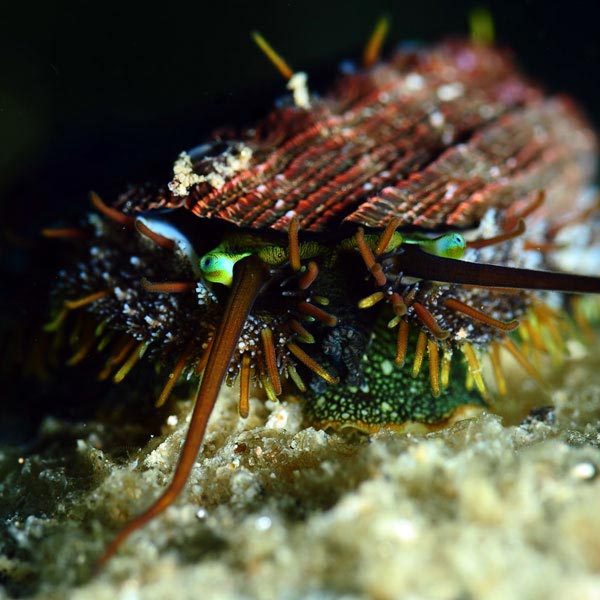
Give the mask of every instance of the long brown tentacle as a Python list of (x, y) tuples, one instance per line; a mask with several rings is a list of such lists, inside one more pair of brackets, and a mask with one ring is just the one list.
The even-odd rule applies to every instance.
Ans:
[(404, 275), (416, 277), (429, 280), (468, 285), (546, 290), (579, 293), (600, 293), (600, 277), (595, 277), (557, 272), (534, 270), (468, 262), (460, 260), (445, 258), (426, 253), (411, 247), (405, 247), (399, 258), (399, 267)]
[(176, 499), (185, 486), (203, 440), (207, 424), (236, 346), (247, 317), (257, 297), (268, 278), (268, 273), (263, 263), (255, 257), (249, 257), (236, 264), (233, 284), (220, 326), (210, 353), (201, 385), (198, 392), (188, 431), (173, 478), (169, 486), (154, 504), (120, 531), (98, 562), (100, 569), (111, 558), (128, 537), (170, 506)]

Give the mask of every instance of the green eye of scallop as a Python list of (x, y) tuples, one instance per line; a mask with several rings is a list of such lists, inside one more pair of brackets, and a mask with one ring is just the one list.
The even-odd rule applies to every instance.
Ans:
[(251, 253), (229, 254), (216, 249), (204, 255), (200, 260), (200, 268), (205, 279), (210, 282), (219, 283), (226, 286), (231, 286), (233, 278), (233, 270), (235, 263)]
[(466, 243), (464, 237), (458, 233), (448, 233), (432, 240), (431, 249), (425, 248), (426, 251), (441, 257), (459, 259), (463, 257), (466, 247)]
[(413, 244), (417, 245), (424, 251), (433, 255), (445, 258), (459, 259), (463, 257), (466, 247), (466, 242), (464, 238), (460, 233), (452, 232), (440, 236), (436, 238), (405, 238), (403, 243)]

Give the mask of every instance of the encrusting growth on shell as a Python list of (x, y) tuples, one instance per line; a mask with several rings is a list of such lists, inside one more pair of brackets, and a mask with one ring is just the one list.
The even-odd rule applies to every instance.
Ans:
[(220, 160), (212, 162), (211, 169), (208, 173), (199, 174), (194, 171), (191, 157), (186, 151), (181, 152), (173, 167), (173, 180), (167, 185), (175, 196), (187, 196), (191, 187), (205, 182), (215, 189), (219, 189), (224, 186), (226, 181), (239, 172), (243, 171), (248, 165), (252, 156), (252, 148), (240, 145), (221, 155)]

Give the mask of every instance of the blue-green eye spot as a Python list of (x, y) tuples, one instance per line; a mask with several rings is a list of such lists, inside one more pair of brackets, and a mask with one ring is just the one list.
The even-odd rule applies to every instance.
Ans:
[(458, 233), (448, 233), (434, 240), (434, 253), (439, 256), (458, 259), (463, 257), (466, 247), (466, 243), (464, 237)]
[(214, 262), (213, 257), (207, 255), (202, 258), (202, 259), (200, 263), (201, 269), (204, 271), (210, 271)]
[(204, 278), (208, 281), (228, 286), (231, 286), (233, 279), (233, 269), (236, 262), (250, 254), (250, 253), (229, 254), (221, 251), (217, 248), (204, 255), (200, 260), (200, 265)]
[(403, 243), (418, 245), (423, 251), (440, 257), (458, 259), (463, 258), (466, 248), (466, 242), (464, 238), (460, 233), (450, 232), (435, 238), (413, 237), (406, 237)]

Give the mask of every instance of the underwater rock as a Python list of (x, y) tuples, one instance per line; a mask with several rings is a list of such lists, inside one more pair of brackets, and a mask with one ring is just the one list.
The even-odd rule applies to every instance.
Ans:
[[(124, 454), (115, 444), (134, 429), (131, 422), (74, 424), (46, 419), (37, 448), (26, 457), (9, 448), (0, 449), (2, 514), (0, 562), (4, 597), (99, 599), (108, 598), (385, 598), (410, 597), (547, 598), (586, 597), (600, 589), (600, 514), (597, 509), (600, 486), (600, 369), (592, 348), (587, 358), (569, 361), (568, 368), (548, 379), (543, 393), (533, 384), (514, 390), (498, 409), (506, 418), (486, 413), (443, 430), (422, 435), (381, 432), (370, 437), (355, 433), (338, 434), (302, 428), (301, 405), (292, 399), (276, 404), (253, 400), (249, 420), (240, 422), (231, 390), (225, 390), (210, 423), (204, 449), (181, 498), (160, 517), (135, 534), (102, 572), (93, 577), (94, 562), (120, 525), (145, 508), (168, 482), (184, 437), (191, 401), (173, 403), (162, 434)], [(522, 407), (542, 402), (554, 405), (555, 420), (530, 418), (523, 421)], [(513, 402), (522, 411), (510, 413)]]

